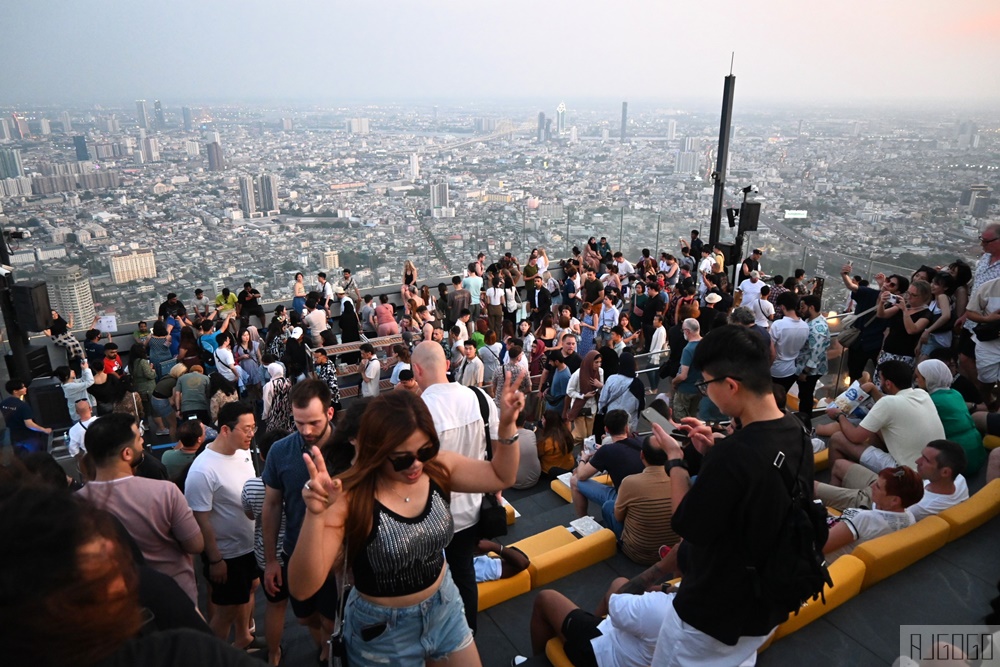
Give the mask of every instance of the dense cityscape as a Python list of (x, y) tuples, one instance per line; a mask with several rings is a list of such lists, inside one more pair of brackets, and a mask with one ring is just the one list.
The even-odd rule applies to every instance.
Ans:
[[(361, 287), (399, 285), (404, 259), (415, 261), (422, 279), (459, 273), (477, 253), (524, 255), (533, 247), (545, 247), (552, 258), (564, 257), (591, 236), (606, 236), (632, 258), (643, 248), (674, 252), (691, 229), (708, 231), (719, 112), (627, 103), (578, 108), (555, 99), (546, 110), (515, 106), (393, 105), (332, 108), (174, 105), (167, 101), (139, 100), (127, 106), (3, 108), (0, 117), (0, 221), (6, 229), (28, 232), (10, 248), (18, 279), (46, 280), (53, 305), (85, 327), (96, 312), (128, 321), (150, 318), (168, 291), (188, 297), (200, 286), (211, 299), (225, 286), (237, 290), (249, 279), (269, 299), (289, 298), (294, 274), (352, 268)], [(757, 186), (752, 198), (763, 205), (760, 231), (748, 235), (746, 246), (764, 246), (766, 271), (787, 274), (796, 266), (821, 276), (852, 260), (860, 271), (937, 264), (972, 255), (979, 230), (997, 218), (993, 195), (1000, 186), (997, 117), (943, 110), (893, 111), (888, 108), (743, 112), (736, 106), (725, 205), (739, 207), (743, 186)], [(722, 239), (731, 242), (735, 231), (723, 222)]]

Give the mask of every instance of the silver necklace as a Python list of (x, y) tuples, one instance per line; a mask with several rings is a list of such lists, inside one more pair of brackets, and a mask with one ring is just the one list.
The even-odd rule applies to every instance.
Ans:
[(389, 490), (406, 503), (409, 503), (411, 499), (408, 496), (404, 496), (398, 493), (399, 492), (394, 489), (396, 488), (389, 486)]

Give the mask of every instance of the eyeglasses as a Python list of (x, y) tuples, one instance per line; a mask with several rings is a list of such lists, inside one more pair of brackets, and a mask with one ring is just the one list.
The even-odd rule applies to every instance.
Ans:
[(421, 448), (415, 453), (410, 452), (403, 454), (387, 457), (392, 466), (394, 471), (401, 472), (411, 467), (416, 460), (425, 463), (435, 457), (439, 451), (439, 447), (434, 445), (430, 445)]
[(723, 375), (717, 378), (696, 383), (695, 385), (703, 395), (707, 395), (708, 385), (717, 382), (723, 381), (727, 379), (731, 379), (737, 381), (742, 381), (742, 378), (734, 376)]
[(252, 435), (256, 433), (258, 429), (258, 427), (256, 423), (247, 427), (239, 427), (238, 423), (234, 423), (232, 424), (222, 424), (219, 426), (227, 426), (231, 431), (235, 431), (239, 430)]
[(991, 243), (995, 241), (1000, 237), (996, 237), (988, 239), (983, 237), (978, 238), (983, 245)]

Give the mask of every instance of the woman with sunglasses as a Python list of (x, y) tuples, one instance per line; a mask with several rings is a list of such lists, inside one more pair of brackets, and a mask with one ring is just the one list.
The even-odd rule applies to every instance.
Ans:
[(435, 424), (424, 402), (408, 392), (389, 392), (373, 400), (361, 421), (355, 464), (348, 471), (332, 480), (318, 447), (304, 457), (311, 478), (302, 490), (307, 512), (289, 569), (290, 592), (298, 599), (309, 599), (321, 586), (331, 571), (341, 572), (345, 564), (353, 569), (355, 586), (347, 599), (344, 635), (350, 664), (368, 664), (379, 660), (398, 665), (425, 665), (445, 659), (456, 667), (480, 665), (480, 659), (465, 617), (462, 601), (444, 559), (443, 550), (453, 537), (454, 525), (449, 507), (450, 492), (496, 492), (515, 483), (519, 456), (516, 420), (525, 403), (519, 376), (508, 377), (500, 397), (500, 421), (491, 461), (473, 460), (451, 451), (441, 451)]

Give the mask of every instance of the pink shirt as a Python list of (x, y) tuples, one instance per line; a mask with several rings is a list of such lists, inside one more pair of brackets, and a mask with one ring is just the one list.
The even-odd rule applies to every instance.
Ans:
[(375, 308), (375, 312), (378, 324), (388, 324), (394, 322), (394, 310), (391, 304), (381, 304)]
[(179, 542), (193, 538), (200, 533), (200, 529), (183, 495), (174, 483), (137, 477), (126, 477), (104, 482), (89, 482), (77, 495), (116, 516), (135, 541), (150, 567), (174, 579), (196, 605), (198, 597), (192, 557), (182, 549)]

